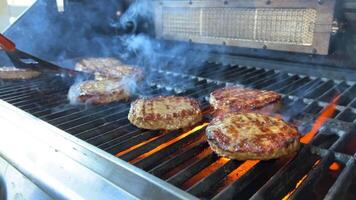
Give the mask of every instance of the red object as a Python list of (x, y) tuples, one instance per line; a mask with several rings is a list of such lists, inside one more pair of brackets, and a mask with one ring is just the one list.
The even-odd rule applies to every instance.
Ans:
[(15, 43), (14, 43), (9, 39), (0, 33), (0, 45), (5, 51), (12, 52), (16, 50), (16, 46)]

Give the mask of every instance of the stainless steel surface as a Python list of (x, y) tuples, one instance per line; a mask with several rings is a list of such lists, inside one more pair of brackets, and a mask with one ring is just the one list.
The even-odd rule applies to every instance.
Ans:
[(0, 199), (10, 199), (8, 200), (17, 199), (21, 199), (19, 200), (25, 199), (48, 200), (52, 199), (51, 197), (39, 188), (32, 182), (8, 163), (4, 159), (0, 158)]
[(165, 182), (117, 158), (54, 127), (3, 101), (0, 101), (0, 126), (2, 127), (0, 145), (0, 156), (50, 197), (57, 199), (158, 199), (162, 197), (169, 199), (196, 199), (196, 198)]
[(154, 1), (155, 13), (155, 25), (157, 37), (170, 40), (179, 40), (200, 43), (267, 49), (296, 52), (313, 53), (326, 55), (328, 52), (331, 32), (334, 31), (332, 28), (335, 1), (331, 0), (323, 1), (321, 4), (318, 0), (306, 1), (299, 0), (289, 1), (277, 0), (267, 3), (263, 0), (245, 1), (209, 1)]

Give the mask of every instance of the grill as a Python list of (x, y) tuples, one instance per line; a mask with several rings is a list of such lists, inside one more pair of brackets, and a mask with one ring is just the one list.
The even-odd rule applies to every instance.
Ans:
[(199, 68), (178, 71), (176, 66), (168, 62), (167, 67), (148, 69), (156, 76), (149, 79), (141, 88), (141, 95), (147, 96), (156, 95), (181, 95), (199, 99), (205, 112), (209, 111), (207, 96), (215, 89), (234, 84), (252, 88), (272, 90), (279, 92), (283, 95), (283, 108), (278, 112), (291, 123), (297, 124), (303, 134), (308, 132), (316, 117), (320, 114), (335, 95), (341, 94), (334, 114), (320, 130), (312, 142), (303, 146), (298, 154), (269, 161), (249, 161), (241, 162), (219, 157), (211, 151), (206, 141), (204, 129), (206, 125), (204, 122), (191, 130), (179, 130), (170, 132), (141, 130), (131, 125), (127, 119), (129, 103), (114, 103), (96, 106), (84, 105), (79, 106), (69, 105), (67, 99), (67, 90), (75, 80), (65, 80), (59, 74), (44, 74), (39, 78), (23, 81), (1, 81), (0, 86), (0, 98), (29, 113), (101, 149), (134, 165), (199, 198), (206, 199), (248, 199), (274, 199), (281, 198), (302, 199), (311, 198), (316, 199), (355, 198), (355, 194), (352, 190), (356, 182), (355, 172), (356, 132), (356, 86), (354, 82), (341, 81), (324, 78), (293, 74), (271, 69), (239, 65), (224, 65), (219, 63), (202, 61)]

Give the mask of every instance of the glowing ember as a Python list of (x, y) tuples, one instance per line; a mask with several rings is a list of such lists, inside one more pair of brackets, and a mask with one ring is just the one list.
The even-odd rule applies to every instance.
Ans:
[(242, 176), (253, 167), (261, 161), (257, 160), (248, 160), (246, 161), (230, 174), (236, 173), (238, 179), (239, 178)]
[(337, 171), (340, 170), (341, 167), (340, 164), (336, 163), (338, 162), (333, 162), (329, 167), (329, 169), (333, 171)]
[(195, 132), (207, 126), (208, 124), (209, 123), (205, 123), (201, 125), (196, 127), (193, 129), (187, 132), (186, 132), (175, 138), (174, 139), (162, 144), (146, 153), (141, 155), (134, 159), (130, 161), (130, 163), (134, 163), (153, 154), (170, 145), (178, 141)]
[(139, 147), (144, 145), (158, 138), (160, 136), (155, 136), (157, 137), (154, 137), (146, 141), (142, 142), (127, 149), (116, 154), (116, 155), (114, 156), (119, 157), (135, 149), (139, 148)]
[[(282, 198), (282, 200), (285, 200), (289, 199), (289, 198), (296, 190), (300, 185), (307, 177), (308, 176), (307, 174), (303, 176), (296, 184), (295, 188), (288, 193), (287, 195)], [(320, 160), (318, 160), (313, 164), (313, 168), (314, 167), (320, 163)]]
[(220, 158), (216, 161), (207, 167), (205, 168), (195, 175), (187, 180), (182, 186), (183, 189), (187, 189), (196, 183), (200, 180), (207, 176), (225, 164), (230, 160), (228, 159), (223, 157), (221, 158)]
[(296, 184), (295, 188), (291, 191), (285, 196), (282, 198), (282, 200), (286, 200), (290, 198), (290, 197), (296, 190), (300, 185), (307, 177), (307, 175), (304, 175)]
[(326, 121), (329, 118), (334, 114), (338, 100), (339, 100), (340, 95), (337, 95), (331, 102), (323, 111), (320, 115), (316, 120), (311, 130), (305, 135), (301, 138), (300, 142), (306, 144), (310, 142), (314, 137), (317, 133), (320, 128)]

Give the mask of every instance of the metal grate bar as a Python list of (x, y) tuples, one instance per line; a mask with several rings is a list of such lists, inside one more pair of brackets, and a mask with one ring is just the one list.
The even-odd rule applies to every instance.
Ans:
[(352, 109), (348, 108), (346, 109), (336, 116), (336, 119), (343, 121), (352, 123), (353, 122), (356, 120), (356, 114)]
[(245, 85), (248, 85), (254, 82), (257, 82), (275, 74), (275, 71), (273, 70), (266, 70), (264, 73), (258, 74), (254, 76), (247, 78), (243, 80), (239, 80), (238, 83)]
[[(158, 165), (150, 171), (149, 172), (158, 177), (161, 177), (166, 173), (184, 162), (202, 152), (204, 148), (205, 149), (208, 148), (208, 143), (204, 141), (187, 150), (183, 152), (179, 155), (175, 157), (169, 159), (162, 163)], [(141, 168), (146, 168), (142, 165), (144, 164), (140, 165), (140, 163), (138, 163), (135, 165)], [(144, 160), (141, 161), (144, 162)]]
[(308, 98), (315, 99), (319, 97), (329, 90), (334, 86), (334, 82), (330, 80), (325, 82), (324, 83), (317, 87), (313, 88), (313, 90), (306, 94), (305, 97), (306, 98)]
[(201, 180), (187, 190), (190, 193), (198, 197), (201, 197), (208, 194), (212, 187), (213, 188), (216, 183), (222, 179), (236, 168), (243, 163), (238, 161), (232, 160), (230, 160), (218, 169), (210, 174), (206, 177)]
[(139, 156), (140, 155), (145, 153), (151, 150), (168, 141), (172, 139), (177, 137), (182, 134), (181, 131), (177, 130), (179, 131), (174, 131), (164, 135), (151, 142), (141, 146), (119, 157), (124, 160), (129, 161)]
[[(204, 131), (199, 130), (198, 132), (189, 135), (177, 141), (165, 148), (164, 148), (157, 152), (153, 154), (134, 163), (134, 165), (143, 169), (148, 170), (164, 160), (169, 159), (169, 157), (176, 157), (173, 155), (181, 152), (183, 147), (185, 148), (189, 148), (189, 144), (196, 146), (202, 143), (200, 138), (204, 138), (201, 136), (204, 136)], [(201, 146), (205, 146), (207, 145), (203, 145)]]
[(259, 190), (253, 195), (252, 199), (281, 199), (287, 192), (292, 190), (294, 185), (302, 178), (302, 176), (306, 174), (308, 170), (313, 167), (314, 163), (318, 160), (317, 156), (310, 153), (309, 147), (305, 146), (304, 147), (295, 159), (287, 165), (286, 165), (281, 169)]
[(304, 86), (309, 83), (310, 83), (311, 79), (309, 77), (306, 77), (302, 78), (291, 84), (283, 88), (279, 89), (279, 92), (285, 94), (287, 94), (295, 90)]
[(245, 81), (245, 80), (255, 76), (257, 76), (266, 72), (264, 69), (253, 69), (255, 70), (251, 72), (243, 75), (239, 77), (238, 82)]
[(210, 154), (196, 161), (178, 173), (167, 180), (170, 183), (174, 185), (178, 186), (182, 184), (191, 177), (196, 174), (203, 169), (218, 160), (219, 157), (214, 153), (211, 152)]
[(338, 84), (328, 91), (324, 93), (321, 97), (319, 97), (320, 100), (325, 102), (329, 102), (337, 95), (339, 95), (350, 86), (345, 82), (342, 82)]
[(291, 93), (286, 93), (286, 95), (291, 95), (300, 97), (304, 97), (304, 95), (305, 95), (315, 88), (319, 85), (323, 83), (324, 82), (320, 79), (315, 79), (313, 80), (301, 87), (296, 89), (296, 90), (289, 92)]
[(323, 130), (319, 132), (311, 142), (312, 145), (317, 146), (321, 148), (327, 149), (333, 145), (336, 141), (339, 141), (339, 136), (337, 134)]
[[(113, 154), (116, 154), (129, 148), (139, 144), (152, 138), (161, 136), (164, 133), (160, 131), (146, 131), (142, 132), (141, 130), (137, 130), (130, 133), (126, 134), (125, 134), (120, 137), (113, 135), (107, 135), (108, 137), (114, 139), (102, 144), (103, 145), (98, 147), (105, 149), (104, 150), (109, 152)], [(91, 141), (95, 141), (97, 140), (93, 140)], [(104, 140), (107, 138), (103, 139)]]
[(285, 74), (281, 73), (277, 73), (279, 74), (276, 74), (270, 77), (265, 78), (267, 79), (262, 79), (262, 80), (255, 83), (250, 84), (249, 86), (254, 88), (259, 89), (265, 86), (267, 86), (277, 82), (277, 81), (281, 81), (286, 79), (290, 77), (289, 76)]
[[(310, 198), (314, 199), (318, 199), (322, 197), (323, 195), (321, 191), (318, 191), (318, 196), (314, 196), (314, 198), (312, 198), (313, 190), (310, 189), (314, 187), (317, 181), (322, 179), (321, 177), (325, 175), (323, 172), (327, 170), (328, 170), (330, 164), (331, 164), (333, 157), (329, 152), (314, 169), (309, 173), (308, 174), (306, 179), (302, 181), (301, 185), (297, 188), (290, 198), (291, 199), (310, 199)], [(326, 187), (325, 186), (326, 191), (324, 192), (327, 192), (328, 188)]]
[(55, 124), (57, 126), (63, 129), (67, 129), (78, 125), (78, 124), (82, 124), (91, 120), (106, 116), (107, 113), (115, 111), (116, 109), (120, 109), (119, 105), (112, 105), (112, 106), (106, 109), (103, 109), (97, 112), (90, 113), (89, 115), (81, 116), (77, 118), (70, 120), (63, 121)]
[(63, 95), (57, 95), (64, 91), (64, 90), (60, 89), (62, 90), (54, 91), (52, 91), (39, 94), (35, 95), (37, 96), (31, 96), (33, 95), (22, 99), (24, 100), (19, 101), (13, 100), (15, 101), (7, 101), (12, 103), (18, 107), (24, 109), (30, 108), (30, 109), (35, 107), (32, 106), (39, 105), (40, 107), (40, 104), (44, 106), (42, 107), (46, 107), (46, 104), (49, 103), (54, 100), (58, 99), (65, 100), (65, 98), (63, 98)]
[(242, 74), (248, 72), (249, 69), (247, 67), (237, 66), (233, 66), (228, 65), (225, 69), (221, 69), (217, 68), (216, 70), (207, 70), (206, 69), (207, 73), (198, 75), (201, 77), (204, 77), (212, 79), (223, 79), (228, 76), (232, 74), (232, 75), (237, 74)]
[(344, 106), (346, 106), (352, 101), (356, 98), (356, 84), (352, 85), (349, 89), (348, 88), (345, 92), (340, 98), (338, 104)]
[(97, 116), (97, 118), (93, 120), (88, 121), (81, 123), (76, 124), (78, 125), (73, 125), (71, 126), (67, 129), (66, 130), (74, 134), (84, 130), (91, 129), (106, 123), (111, 122), (118, 119), (120, 120), (125, 119), (127, 119), (128, 105), (121, 105), (123, 106), (116, 107), (114, 111), (109, 114), (102, 116), (104, 117)]
[(279, 88), (284, 87), (284, 86), (289, 84), (297, 80), (299, 80), (299, 76), (297, 75), (292, 75), (294, 76), (289, 76), (289, 77), (283, 80), (279, 81), (276, 82), (270, 85), (266, 85), (262, 87), (263, 89), (270, 90), (277, 90)]
[[(354, 192), (356, 191), (350, 191), (355, 189), (351, 187), (353, 182), (355, 179), (356, 172), (355, 174), (356, 168), (355, 160), (356, 159), (352, 158), (347, 162), (345, 169), (343, 170), (333, 186), (329, 189), (329, 191), (325, 197), (324, 199), (326, 200), (341, 199), (354, 199), (356, 196)], [(350, 192), (354, 194), (352, 195), (348, 195), (355, 197), (353, 198), (347, 198), (347, 194)]]
[(58, 124), (66, 122), (77, 119), (77, 118), (87, 114), (93, 114), (93, 113), (102, 111), (104, 109), (109, 109), (113, 107), (115, 105), (111, 104), (108, 104), (104, 105), (100, 105), (95, 107), (91, 107), (91, 109), (89, 104), (89, 107), (83, 110), (80, 110), (77, 112), (70, 113), (69, 115), (62, 115), (56, 118), (49, 120), (48, 121), (52, 124)]

